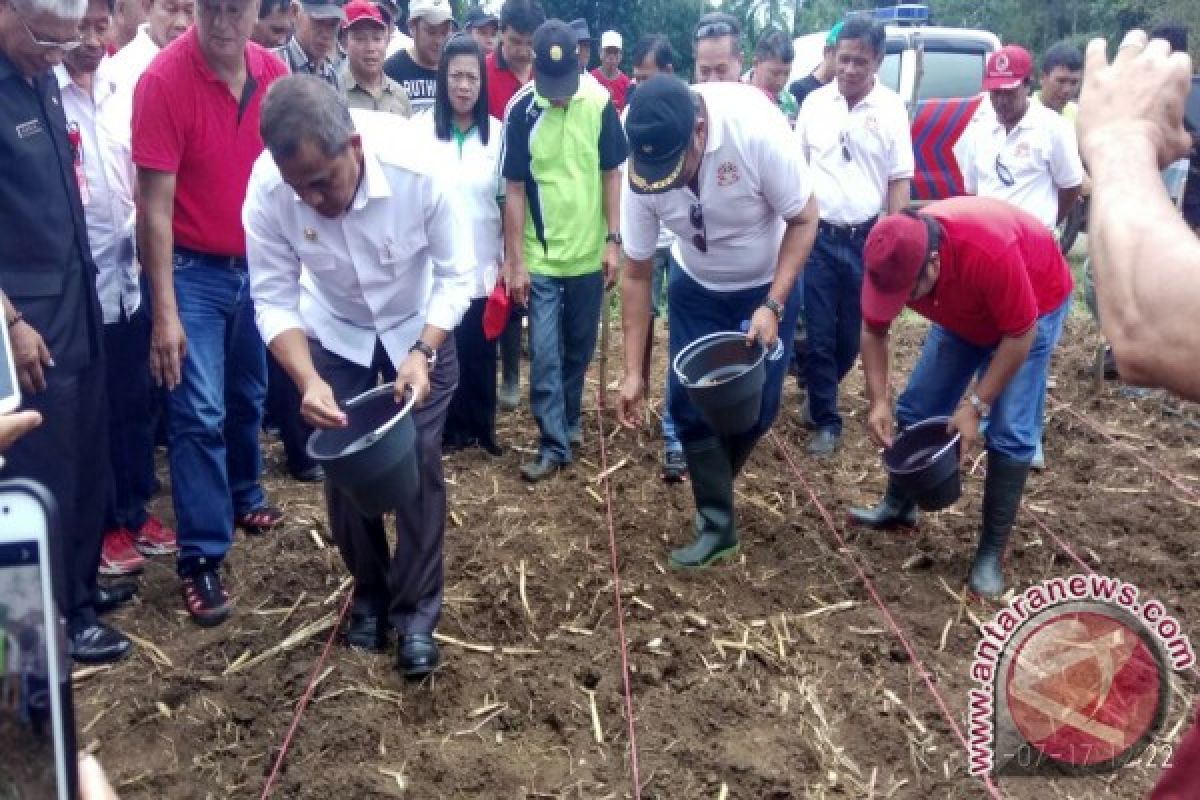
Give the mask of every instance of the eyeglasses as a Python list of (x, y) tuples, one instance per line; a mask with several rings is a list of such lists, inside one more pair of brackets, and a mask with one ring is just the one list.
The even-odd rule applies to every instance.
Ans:
[(14, 9), (13, 11), (18, 20), (35, 45), (43, 51), (59, 50), (64, 53), (72, 51), (82, 45), (82, 40), (77, 38), (72, 40), (64, 41), (40, 40), (29, 27), (20, 13)]
[(1003, 186), (1007, 187), (1011, 187), (1015, 185), (1015, 180), (1011, 172), (1001, 160), (998, 154), (995, 163), (995, 170), (998, 178)]
[(839, 141), (841, 148), (841, 152), (844, 160), (848, 162), (852, 161), (852, 156), (849, 144), (850, 141), (848, 132), (843, 130), (839, 136)]
[(702, 253), (707, 253), (707, 245), (706, 230), (702, 204), (698, 202), (690, 206), (689, 213), (689, 220), (692, 226), (699, 232), (694, 234), (691, 241), (698, 251)]
[(694, 36), (695, 40), (733, 35), (737, 35), (738, 31), (734, 26), (727, 22), (721, 21), (703, 24), (695, 29)]

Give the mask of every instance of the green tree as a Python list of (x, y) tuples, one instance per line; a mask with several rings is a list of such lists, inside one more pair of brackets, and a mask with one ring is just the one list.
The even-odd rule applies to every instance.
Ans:
[(631, 69), (629, 55), (640, 37), (651, 34), (664, 34), (669, 38), (677, 53), (676, 69), (684, 77), (691, 76), (693, 61), (691, 42), (691, 33), (697, 19), (709, 9), (705, 0), (543, 0), (542, 4), (548, 17), (568, 21), (578, 18), (586, 19), (594, 36), (598, 39), (601, 32), (611, 29), (621, 32), (625, 43), (624, 69)]

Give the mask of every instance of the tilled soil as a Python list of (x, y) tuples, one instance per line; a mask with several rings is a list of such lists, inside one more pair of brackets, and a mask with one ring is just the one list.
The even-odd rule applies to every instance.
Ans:
[[(737, 486), (742, 550), (732, 563), (695, 574), (670, 571), (665, 553), (687, 541), (692, 507), (688, 486), (665, 486), (658, 477), (659, 436), (617, 431), (611, 417), (604, 418), (642, 798), (974, 798), (986, 795), (983, 783), (967, 774), (965, 748), (935, 703), (926, 680), (938, 690), (959, 730), (965, 730), (970, 658), (979, 636), (970, 616), (986, 618), (995, 610), (957, 599), (976, 543), (983, 463), (965, 477), (964, 498), (948, 512), (925, 516), (915, 534), (869, 534), (843, 527), (845, 508), (876, 499), (884, 484), (877, 454), (864, 437), (861, 376), (855, 371), (845, 385), (846, 438), (836, 458), (821, 464), (804, 455), (799, 394), (790, 380), (776, 434), (802, 473), (797, 479), (774, 440), (763, 439)], [(446, 457), (452, 513), (447, 532), (444, 666), (422, 684), (405, 683), (392, 669), (392, 657), (356, 653), (334, 645), (271, 796), (291, 798), (616, 798), (633, 796), (600, 446), (600, 418), (588, 410), (585, 445), (575, 465), (537, 487), (521, 483), (517, 469), (535, 447), (536, 427), (524, 407), (500, 418), (507, 454), (494, 459), (474, 450)], [(319, 489), (283, 481), (279, 446), (272, 444), (266, 484), (290, 515), (286, 530), (239, 540), (227, 564), (238, 613), (218, 630), (200, 630), (187, 621), (169, 560), (156, 560), (144, 573), (141, 598), (113, 619), (140, 640), (136, 655), (116, 668), (77, 672), (79, 741), (96, 752), (125, 799), (259, 798), (345, 594), (345, 572), (327, 534)], [(1019, 587), (1081, 570), (1045, 532), (1050, 530), (1097, 570), (1135, 583), (1164, 603), (1190, 631), (1200, 608), (1194, 559), (1200, 518), (1200, 436), (1189, 408), (1159, 396), (1134, 400), (1091, 378), (1096, 336), (1084, 322), (1072, 322), (1056, 360), (1046, 439), (1049, 469), (1031, 478), (1008, 560), (1008, 579)], [(1001, 780), (1000, 793), (1007, 798), (1143, 797), (1168, 752), (1160, 747), (1152, 760), (1105, 777)], [(1178, 738), (1197, 682), (1191, 673), (1179, 677), (1162, 739)], [(928, 673), (907, 652), (855, 571), (854, 562), (866, 573)], [(924, 329), (912, 323), (898, 335), (901, 368), (911, 363)], [(1122, 445), (1111, 444), (1071, 412), (1106, 427)], [(621, 355), (614, 341), (609, 379), (615, 382)], [(848, 544), (844, 549), (831, 532), (822, 508)]]

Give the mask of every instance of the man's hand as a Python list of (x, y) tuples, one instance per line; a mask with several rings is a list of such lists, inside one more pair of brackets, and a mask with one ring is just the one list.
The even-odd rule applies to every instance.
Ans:
[(606, 291), (612, 289), (615, 285), (619, 276), (620, 256), (620, 249), (615, 242), (607, 242), (602, 262), (602, 267), (604, 278)]
[(323, 380), (316, 378), (303, 390), (300, 413), (303, 419), (311, 426), (318, 429), (342, 428), (348, 424), (347, 416), (338, 405), (331, 387)]
[(40, 333), (24, 320), (20, 320), (10, 328), (10, 336), (16, 370), (21, 387), (28, 395), (43, 391), (46, 387), (44, 368), (56, 366)]
[(644, 385), (640, 374), (627, 372), (622, 382), (619, 399), (618, 412), (619, 421), (625, 428), (636, 429), (642, 425), (644, 417)]
[(959, 407), (951, 418), (947, 427), (948, 432), (958, 432), (961, 436), (960, 454), (962, 463), (965, 463), (980, 442), (980, 434), (979, 430), (980, 420), (979, 413), (971, 405), (963, 403)]
[(870, 407), (867, 419), (867, 426), (870, 439), (878, 446), (884, 448), (890, 448), (894, 441), (894, 424), (892, 411), (887, 403), (880, 402), (874, 404)]
[(524, 263), (519, 260), (508, 260), (504, 263), (502, 275), (510, 297), (513, 302), (522, 306), (527, 305), (530, 291), (530, 278), (529, 273)]
[(751, 319), (746, 336), (749, 343), (760, 341), (768, 353), (775, 347), (778, 336), (778, 320), (774, 312), (764, 306), (757, 309)]
[(406, 397), (406, 389), (411, 388), (415, 397), (415, 405), (420, 406), (424, 404), (431, 392), (428, 360), (424, 354), (414, 350), (402, 363), (398, 371), (395, 383), (395, 399), (398, 404), (404, 404)]
[(186, 355), (186, 336), (177, 313), (171, 313), (160, 316), (156, 315), (152, 330), (150, 357), (150, 369), (156, 384), (172, 390), (181, 383), (183, 361)]
[(1186, 155), (1191, 149), (1191, 138), (1183, 128), (1183, 110), (1191, 85), (1192, 67), (1187, 53), (1171, 53), (1168, 43), (1158, 40), (1148, 43), (1144, 31), (1132, 30), (1125, 36), (1110, 66), (1107, 61), (1106, 42), (1095, 38), (1087, 47), (1086, 68), (1078, 115), (1079, 140), (1085, 161), (1090, 162), (1115, 155), (1139, 140), (1148, 142), (1154, 147), (1160, 169)]

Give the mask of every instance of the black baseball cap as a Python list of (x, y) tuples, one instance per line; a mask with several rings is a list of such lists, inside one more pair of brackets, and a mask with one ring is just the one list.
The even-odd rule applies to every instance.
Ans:
[(625, 127), (631, 154), (628, 178), (632, 191), (641, 194), (657, 194), (676, 188), (680, 184), (689, 146), (695, 130), (696, 110), (691, 90), (683, 81), (671, 74), (658, 74), (640, 83), (628, 107)]
[(580, 77), (577, 56), (577, 40), (575, 31), (561, 20), (551, 19), (542, 24), (535, 32), (533, 39), (535, 88), (539, 95), (549, 100), (572, 98), (578, 90)]
[(578, 18), (570, 21), (570, 27), (575, 31), (578, 43), (586, 41), (590, 43), (592, 38), (588, 24), (586, 19), (582, 18)]
[(346, 19), (341, 3), (336, 0), (302, 0), (301, 4), (304, 12), (314, 19), (337, 19), (345, 23)]
[(499, 24), (499, 20), (496, 15), (479, 6), (473, 6), (467, 12), (465, 19), (465, 28), (469, 30), (475, 28), (483, 27), (489, 24)]

